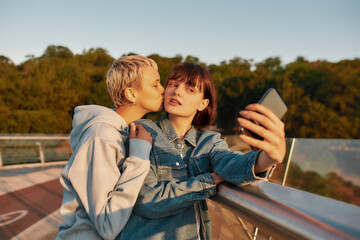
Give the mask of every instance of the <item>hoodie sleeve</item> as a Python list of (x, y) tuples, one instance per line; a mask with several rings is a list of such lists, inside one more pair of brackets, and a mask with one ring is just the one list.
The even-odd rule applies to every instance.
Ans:
[(105, 239), (114, 239), (123, 229), (129, 218), (141, 187), (150, 167), (149, 154), (152, 145), (142, 140), (136, 142), (137, 149), (142, 149), (141, 153), (133, 150), (123, 164), (121, 174), (117, 165), (117, 160), (123, 158), (125, 154), (125, 149), (116, 144), (112, 141), (98, 137), (94, 137), (79, 149), (69, 172), (69, 179), (78, 197), (99, 234)]

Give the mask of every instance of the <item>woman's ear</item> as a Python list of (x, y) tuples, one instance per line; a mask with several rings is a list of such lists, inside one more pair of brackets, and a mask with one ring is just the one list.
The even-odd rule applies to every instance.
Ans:
[(133, 104), (137, 102), (137, 95), (133, 88), (128, 87), (128, 89), (127, 87), (124, 91), (124, 95), (127, 100), (131, 103)]
[(203, 99), (199, 106), (197, 110), (199, 111), (203, 111), (208, 105), (209, 103), (209, 99)]

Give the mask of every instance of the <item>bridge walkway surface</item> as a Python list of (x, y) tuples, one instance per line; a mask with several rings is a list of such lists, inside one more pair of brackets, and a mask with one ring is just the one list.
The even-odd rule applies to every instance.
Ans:
[[(33, 239), (46, 240), (55, 238), (58, 232), (58, 227), (63, 221), (59, 210), (62, 200), (62, 188), (59, 181), (59, 176), (64, 165), (59, 166), (19, 168), (9, 170), (0, 170), (0, 239), (22, 240)], [(232, 214), (221, 212), (223, 210), (210, 201), (208, 202), (211, 213), (212, 222), (224, 233), (225, 230), (227, 239), (236, 239), (235, 235), (238, 234), (239, 229), (233, 227), (223, 223), (224, 216)], [(213, 230), (214, 240), (224, 239), (218, 235), (222, 235)]]
[[(55, 238), (58, 232), (58, 227), (63, 221), (59, 210), (62, 200), (62, 188), (58, 179), (63, 166), (51, 166), (53, 167), (25, 168), (10, 170), (0, 171), (0, 239), (22, 240), (33, 239), (46, 240)], [(222, 235), (229, 239), (238, 239), (240, 229), (234, 221), (232, 214), (217, 206), (212, 201), (208, 201), (212, 222), (216, 226), (213, 230), (213, 240), (224, 239)], [(229, 223), (224, 225), (224, 221)]]
[[(360, 239), (360, 231), (358, 221), (360, 214), (360, 208), (356, 206), (265, 181), (261, 181), (253, 184), (240, 187), (229, 184), (220, 185), (217, 195), (208, 201), (211, 218), (213, 240), (258, 239), (268, 239), (271, 234), (271, 239), (332, 239), (336, 240), (351, 239)], [(51, 166), (11, 169), (5, 166), (0, 169), (0, 239), (20, 240), (35, 239), (54, 239), (58, 232), (58, 227), (62, 220), (59, 209), (62, 201), (62, 188), (59, 182), (59, 176), (64, 165)], [(242, 218), (254, 224), (247, 224)]]
[(58, 227), (62, 220), (59, 210), (62, 200), (62, 188), (58, 178), (63, 166), (30, 168), (0, 171), (0, 239), (54, 239), (58, 231)]

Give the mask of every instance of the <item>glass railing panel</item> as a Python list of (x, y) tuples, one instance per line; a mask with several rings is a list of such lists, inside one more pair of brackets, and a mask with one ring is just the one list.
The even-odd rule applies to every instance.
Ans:
[(65, 161), (70, 159), (72, 152), (69, 140), (48, 140), (43, 142), (44, 155), (46, 160), (46, 162), (61, 161)]
[(360, 140), (338, 139), (307, 139), (297, 138), (294, 147), (290, 166), (285, 185), (309, 192), (349, 203), (360, 206)]
[(2, 166), (18, 164), (35, 163), (40, 162), (39, 148), (38, 147), (34, 141), (9, 141), (5, 140), (0, 142), (2, 162)]
[(46, 162), (62, 161), (66, 161), (70, 158), (72, 153), (71, 148), (69, 142), (68, 135), (0, 135), (0, 155), (2, 166), (20, 164), (35, 163), (39, 163), (42, 159)]

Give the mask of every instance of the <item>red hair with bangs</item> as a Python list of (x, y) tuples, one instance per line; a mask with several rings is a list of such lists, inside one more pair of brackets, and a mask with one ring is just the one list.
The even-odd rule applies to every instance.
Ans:
[(202, 111), (198, 111), (193, 119), (192, 124), (197, 127), (205, 127), (211, 125), (216, 119), (217, 109), (215, 88), (213, 80), (208, 70), (204, 67), (200, 65), (188, 62), (183, 62), (175, 66), (167, 77), (167, 81), (172, 80), (178, 81), (194, 87), (198, 86), (200, 90), (203, 94), (204, 99), (208, 99), (209, 103), (207, 107)]

